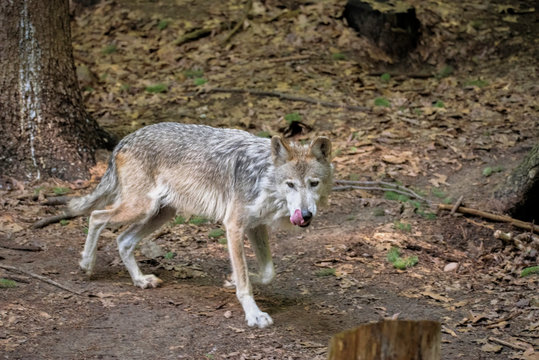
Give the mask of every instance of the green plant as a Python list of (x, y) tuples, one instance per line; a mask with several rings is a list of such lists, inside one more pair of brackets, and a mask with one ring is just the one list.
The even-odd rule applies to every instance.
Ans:
[(227, 241), (226, 237), (222, 237), (218, 239), (219, 244), (227, 246), (225, 245), (227, 245)]
[(403, 202), (407, 202), (411, 199), (408, 196), (391, 191), (386, 191), (385, 193), (384, 191), (384, 196), (387, 200), (391, 200)]
[(197, 77), (193, 79), (193, 83), (197, 86), (203, 85), (203, 84), (207, 83), (207, 80), (201, 77)]
[(166, 253), (165, 252), (164, 258), (167, 259), (173, 259), (176, 255), (177, 254), (171, 251), (170, 251)]
[(380, 76), (381, 81), (385, 83), (389, 82), (391, 78), (391, 75), (389, 73), (385, 73)]
[(88, 233), (88, 227), (83, 227), (83, 233), (87, 235)]
[(503, 171), (504, 169), (503, 167), (498, 165), (498, 166), (491, 167), (487, 167), (483, 169), (482, 174), (483, 176), (487, 177), (493, 174), (494, 173)]
[(437, 188), (433, 187), (431, 190), (432, 195), (433, 195), (441, 199), (445, 198), (446, 197), (446, 193), (441, 190)]
[(104, 49), (103, 47), (102, 53), (105, 54), (111, 54), (116, 52), (117, 50), (117, 49), (116, 45), (112, 44), (109, 45), (107, 45)]
[(453, 67), (449, 65), (445, 65), (439, 72), (435, 77), (439, 79), (447, 77), (453, 74), (454, 70), (454, 68)]
[(270, 138), (271, 136), (269, 132), (267, 131), (261, 131), (257, 133), (258, 138), (259, 137), (266, 138)]
[(489, 84), (487, 81), (478, 79), (476, 80), (470, 80), (464, 83), (466, 84), (463, 85), (468, 86), (473, 86), (477, 87), (482, 88), (488, 85)]
[(208, 235), (211, 238), (218, 238), (223, 236), (224, 234), (225, 236), (225, 231), (223, 229), (217, 228), (211, 230)]
[(59, 221), (61, 222), (59, 222), (61, 226), (65, 226), (69, 224), (69, 220), (63, 219), (61, 220)]
[(146, 92), (151, 93), (161, 93), (166, 92), (168, 91), (168, 87), (166, 84), (158, 83), (160, 84), (151, 85), (146, 87), (145, 90)]
[(437, 100), (433, 105), (433, 107), (438, 108), (444, 108), (445, 106), (445, 105), (441, 100)]
[(201, 225), (207, 223), (209, 220), (201, 216), (194, 216), (190, 218), (189, 223), (195, 225)]
[(17, 286), (17, 283), (14, 281), (9, 279), (1, 278), (0, 279), (0, 288), (13, 288)]
[(405, 258), (402, 258), (400, 252), (399, 248), (393, 246), (388, 252), (387, 256), (387, 260), (396, 268), (402, 270), (415, 266), (418, 262), (418, 256), (413, 256)]
[(523, 269), (520, 274), (521, 277), (525, 277), (534, 274), (539, 274), (539, 266), (531, 266), (533, 267), (528, 267)]
[(294, 122), (300, 122), (302, 118), (300, 114), (296, 112), (295, 112), (284, 115), (284, 119), (290, 124), (291, 124)]
[(342, 53), (338, 52), (334, 53), (332, 53), (332, 56), (333, 60), (344, 60), (346, 59), (346, 55)]
[(60, 196), (60, 195), (64, 195), (70, 192), (70, 189), (65, 187), (55, 187), (52, 189), (54, 194)]
[(382, 97), (379, 97), (374, 100), (374, 105), (376, 106), (387, 107), (391, 107), (390, 101)]
[(314, 274), (319, 277), (330, 276), (335, 276), (336, 274), (336, 269), (332, 268), (324, 268), (319, 270)]
[(410, 232), (411, 230), (411, 224), (407, 223), (403, 223), (399, 221), (396, 221), (395, 223), (395, 227), (399, 230), (407, 232)]
[(170, 22), (171, 21), (163, 19), (159, 21), (158, 25), (158, 29), (161, 31), (167, 28)]
[(190, 70), (186, 70), (182, 73), (188, 78), (195, 78), (202, 77), (204, 73), (202, 70), (198, 69), (188, 69)]
[(179, 215), (174, 218), (173, 223), (175, 225), (185, 224), (186, 221), (185, 218)]

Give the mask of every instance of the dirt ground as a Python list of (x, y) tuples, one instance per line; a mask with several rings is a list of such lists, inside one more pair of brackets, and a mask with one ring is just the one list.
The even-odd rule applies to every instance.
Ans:
[[(15, 287), (0, 286), (0, 359), (326, 359), (329, 339), (333, 334), (365, 323), (386, 319), (436, 320), (442, 323), (442, 359), (539, 359), (539, 303), (537, 274), (521, 277), (520, 270), (537, 264), (537, 249), (520, 249), (493, 236), (496, 229), (517, 234), (525, 232), (509, 225), (447, 213), (375, 190), (334, 191), (329, 205), (306, 231), (272, 233), (272, 247), (278, 276), (270, 286), (254, 286), (256, 301), (274, 320), (274, 325), (265, 329), (248, 328), (233, 290), (223, 286), (230, 270), (222, 226), (197, 218), (177, 218), (140, 245), (136, 253), (143, 272), (156, 274), (165, 281), (161, 288), (146, 290), (134, 288), (116, 250), (115, 239), (121, 229), (105, 229), (100, 242), (96, 274), (90, 279), (78, 271), (79, 254), (84, 244), (87, 218), (68, 219), (36, 230), (30, 227), (37, 220), (60, 212), (61, 207), (44, 205), (47, 197), (89, 193), (105, 170), (107, 152), (102, 152), (91, 180), (67, 183), (55, 179), (27, 185), (14, 180), (12, 189), (0, 189), (0, 265), (15, 267), (27, 273), (0, 267), (0, 278), (15, 281)], [(255, 2), (242, 28), (226, 45), (222, 42), (244, 10), (241, 2), (174, 1), (112, 1), (77, 10), (72, 22), (75, 55), (87, 108), (105, 129), (120, 137), (144, 125), (161, 121), (177, 121), (240, 128), (262, 136), (287, 133), (300, 142), (322, 134), (332, 138), (337, 179), (398, 181), (435, 203), (454, 203), (461, 195), (465, 205), (496, 212), (495, 189), (539, 139), (537, 71), (537, 26), (531, 2), (514, 4), (471, 2), (414, 2), (425, 36), (406, 65), (388, 64), (382, 53), (347, 28), (340, 17), (344, 2), (301, 2), (298, 10), (283, 8), (278, 1)], [(274, 91), (328, 102), (366, 107), (360, 111), (332, 108), (301, 101), (231, 92), (211, 92), (215, 87)], [(386, 259), (391, 247), (399, 247), (402, 257), (417, 256), (417, 265), (399, 271)], [(178, 45), (173, 43), (184, 34), (200, 28), (213, 28), (209, 36)], [(29, 272), (57, 282), (72, 292), (30, 276)]]

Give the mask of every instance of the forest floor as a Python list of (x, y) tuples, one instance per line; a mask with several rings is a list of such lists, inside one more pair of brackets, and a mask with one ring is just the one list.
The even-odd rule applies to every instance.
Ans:
[[(0, 359), (326, 359), (329, 337), (343, 330), (381, 319), (428, 319), (442, 322), (442, 359), (539, 359), (539, 298), (537, 274), (521, 277), (521, 270), (537, 264), (537, 249), (521, 249), (494, 236), (495, 229), (516, 234), (525, 232), (507, 224), (455, 215), (388, 193), (360, 190), (333, 192), (330, 204), (306, 231), (271, 234), (277, 277), (271, 285), (254, 287), (257, 303), (274, 318), (275, 325), (265, 329), (248, 328), (234, 291), (222, 286), (230, 269), (222, 227), (197, 217), (186, 220), (180, 216), (141, 244), (136, 254), (143, 270), (164, 279), (163, 287), (149, 290), (134, 288), (116, 250), (117, 230), (104, 230), (99, 248), (96, 274), (90, 280), (78, 271), (79, 254), (84, 244), (87, 218), (73, 219), (32, 230), (33, 221), (61, 212), (59, 207), (43, 205), (48, 195), (89, 193), (105, 170), (107, 152), (101, 152), (91, 180), (66, 183), (58, 180), (24, 185), (0, 193), (0, 266), (11, 266), (55, 281), (79, 294), (61, 289), (24, 273), (0, 268), (0, 343)], [(300, 142), (321, 134), (332, 138), (337, 179), (396, 181), (419, 192), (433, 203), (454, 203), (461, 195), (466, 206), (496, 212), (499, 207), (492, 193), (539, 139), (537, 59), (539, 37), (534, 2), (414, 1), (424, 36), (408, 61), (390, 64), (386, 56), (344, 24), (341, 17), (344, 1), (285, 2), (298, 9), (281, 7), (279, 1), (255, 1), (241, 28), (227, 43), (225, 39), (242, 15), (245, 3), (237, 1), (180, 0), (174, 1), (117, 0), (78, 10), (72, 21), (74, 52), (86, 106), (102, 126), (119, 138), (151, 122), (174, 121), (244, 129), (260, 136), (285, 134)], [(386, 256), (396, 246), (404, 258), (417, 256), (417, 264), (404, 270), (396, 269)], [(287, 97), (309, 98), (358, 108), (332, 107)], [(183, 43), (183, 35), (204, 28), (207, 36)], [(282, 97), (235, 92), (231, 89), (270, 91)]]

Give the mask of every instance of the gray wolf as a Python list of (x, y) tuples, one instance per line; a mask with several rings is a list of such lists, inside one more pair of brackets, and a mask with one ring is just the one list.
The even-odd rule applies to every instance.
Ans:
[(232, 269), (232, 280), (236, 287), (237, 297), (243, 308), (248, 325), (263, 328), (273, 323), (271, 317), (259, 309), (254, 300), (244, 250), (244, 236), (250, 239), (260, 270), (252, 279), (263, 284), (270, 283), (275, 274), (268, 238), (268, 228), (288, 226), (308, 227), (320, 206), (326, 202), (332, 186), (331, 143), (327, 137), (317, 137), (309, 145), (289, 144), (278, 136), (271, 139), (254, 136), (245, 131), (175, 123), (160, 123), (139, 129), (122, 140), (113, 151), (107, 170), (94, 192), (84, 197), (72, 199), (69, 204), (70, 212), (75, 215), (90, 214), (88, 233), (80, 263), (80, 268), (88, 274), (92, 273), (96, 260), (97, 241), (100, 233), (107, 225), (130, 225), (116, 238), (120, 256), (136, 287), (149, 288), (158, 286), (162, 281), (154, 275), (142, 273), (134, 259), (134, 249), (139, 241), (156, 230), (178, 213), (202, 215), (225, 224)]

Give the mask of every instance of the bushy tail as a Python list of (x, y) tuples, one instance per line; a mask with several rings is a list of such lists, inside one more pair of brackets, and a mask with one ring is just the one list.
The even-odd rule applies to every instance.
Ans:
[(114, 158), (111, 158), (109, 165), (104, 175), (95, 190), (89, 195), (72, 199), (68, 202), (69, 213), (75, 216), (85, 215), (96, 209), (102, 209), (114, 201), (118, 194), (117, 188), (118, 186), (118, 180)]

